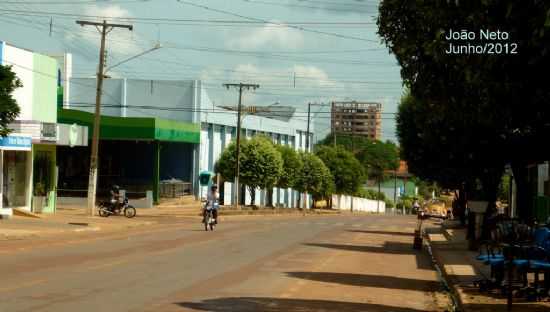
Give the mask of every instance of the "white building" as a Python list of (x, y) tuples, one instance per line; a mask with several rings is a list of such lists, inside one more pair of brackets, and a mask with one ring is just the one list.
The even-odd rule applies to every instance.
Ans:
[[(201, 189), (198, 182), (198, 173), (205, 170), (213, 171), (216, 162), (224, 149), (236, 136), (237, 112), (214, 106), (200, 80), (183, 81), (120, 79), (107, 79), (104, 83), (103, 108), (102, 115), (121, 117), (153, 117), (185, 123), (200, 124), (200, 144), (191, 144), (192, 150), (181, 150), (181, 158), (193, 163), (188, 169), (188, 177), (193, 186), (193, 193), (200, 197)], [(306, 150), (307, 121), (293, 117), (294, 109), (277, 106), (277, 114), (270, 116), (266, 114), (244, 116), (242, 124), (243, 133), (248, 137), (261, 133), (273, 138), (274, 142), (291, 146), (298, 150)], [(72, 78), (70, 86), (70, 97), (63, 107), (67, 108), (92, 112), (95, 99), (95, 78)], [(298, 196), (296, 191), (275, 189), (273, 193), (273, 204), (288, 207), (295, 206)], [(227, 182), (220, 187), (223, 202), (226, 206), (232, 203), (234, 189), (233, 183)], [(264, 191), (256, 190), (256, 203), (266, 204), (266, 200)], [(313, 123), (310, 127), (310, 149), (312, 144)], [(250, 195), (247, 190), (244, 203), (250, 203)], [(238, 98), (235, 93), (235, 103)]]
[[(51, 213), (55, 212), (57, 181), (56, 147), (60, 145), (87, 145), (86, 128), (57, 123), (58, 64), (56, 59), (13, 46), (4, 42), (0, 41), (0, 65), (9, 66), (21, 82), (23, 86), (15, 90), (12, 95), (20, 109), (20, 114), (13, 123), (9, 125), (12, 132), (7, 138), (0, 138), (0, 216), (11, 217), (14, 208), (29, 211)], [(72, 131), (77, 135), (71, 135)]]

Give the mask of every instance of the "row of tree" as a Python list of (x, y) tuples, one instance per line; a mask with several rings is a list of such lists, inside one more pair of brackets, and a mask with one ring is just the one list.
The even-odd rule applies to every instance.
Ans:
[[(445, 188), (461, 189), (459, 201), (464, 208), (466, 200), (464, 193), (471, 199), (485, 200), (495, 203), (505, 164), (511, 164), (517, 186), (519, 214), (524, 219), (530, 218), (529, 209), (527, 167), (528, 163), (548, 159), (549, 153), (539, 145), (550, 132), (550, 107), (547, 103), (550, 91), (545, 79), (550, 68), (550, 2), (534, 0), (517, 1), (511, 0), (466, 2), (441, 0), (431, 1), (418, 1), (406, 6), (401, 0), (383, 0), (379, 6), (378, 32), (401, 66), (401, 75), (408, 92), (402, 99), (397, 118), (397, 130), (402, 154), (412, 173), (426, 180), (436, 181)], [(514, 49), (497, 54), (466, 54), (460, 55), (447, 53), (450, 44), (483, 44), (479, 37), (469, 41), (449, 40), (445, 38), (452, 30), (473, 32), (478, 35), (480, 31), (506, 31), (508, 39), (497, 42)], [(495, 206), (490, 204), (488, 212), (494, 212)]]
[[(345, 137), (339, 138), (338, 145), (332, 146), (326, 142), (332, 142), (330, 135), (316, 147), (314, 153), (297, 152), (292, 147), (274, 144), (271, 139), (263, 136), (256, 136), (250, 139), (242, 140), (240, 150), (240, 166), (239, 181), (248, 188), (253, 206), (255, 202), (255, 189), (263, 189), (267, 191), (268, 206), (271, 206), (271, 192), (274, 187), (286, 189), (291, 188), (300, 192), (311, 194), (315, 202), (319, 200), (330, 199), (332, 194), (341, 194), (357, 196), (365, 195), (364, 186), (370, 174), (375, 178), (383, 175), (384, 170), (395, 169), (398, 164), (398, 154), (397, 147), (390, 142), (370, 141), (366, 139), (358, 139), (356, 153), (349, 151), (347, 147), (347, 141)], [(215, 166), (215, 170), (226, 181), (233, 181), (236, 173), (236, 143), (232, 142), (224, 151)]]
[[(328, 198), (334, 191), (333, 175), (322, 160), (314, 154), (309, 153), (297, 152), (289, 146), (273, 144), (272, 140), (264, 136), (259, 135), (249, 139), (241, 140), (239, 160), (239, 181), (248, 188), (251, 198), (251, 204), (255, 205), (255, 190), (259, 188), (268, 191), (268, 206), (272, 206), (270, 195), (274, 187), (286, 189), (291, 188), (303, 193), (310, 193), (315, 200)], [(224, 181), (234, 181), (236, 170), (236, 143), (232, 142), (223, 152), (215, 166), (215, 171), (220, 174)]]

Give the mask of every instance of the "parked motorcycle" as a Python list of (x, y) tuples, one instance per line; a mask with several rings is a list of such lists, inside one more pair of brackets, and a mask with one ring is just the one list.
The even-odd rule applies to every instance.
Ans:
[(100, 203), (99, 208), (99, 215), (102, 217), (107, 217), (111, 215), (117, 215), (124, 214), (128, 218), (132, 218), (136, 216), (136, 209), (131, 205), (129, 205), (128, 198), (124, 198), (122, 203), (116, 205), (116, 207), (112, 207), (113, 203), (105, 202)]

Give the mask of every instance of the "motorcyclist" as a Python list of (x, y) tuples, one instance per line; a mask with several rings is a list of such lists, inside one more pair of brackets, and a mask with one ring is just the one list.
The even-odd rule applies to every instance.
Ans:
[(118, 185), (113, 185), (111, 188), (110, 193), (111, 197), (110, 201), (111, 205), (110, 209), (114, 212), (114, 211), (120, 204), (120, 189)]
[(212, 210), (213, 216), (215, 220), (215, 224), (219, 223), (218, 222), (218, 212), (219, 204), (218, 202), (219, 198), (219, 194), (217, 191), (217, 185), (212, 185), (210, 190), (207, 195), (206, 199), (206, 203), (204, 207), (203, 208), (203, 222), (205, 222), (206, 218), (206, 211), (207, 207)]

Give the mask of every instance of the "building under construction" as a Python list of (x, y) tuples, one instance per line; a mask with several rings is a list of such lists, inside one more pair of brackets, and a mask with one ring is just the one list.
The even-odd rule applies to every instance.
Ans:
[(347, 101), (349, 102), (333, 102), (331, 112), (331, 125), (332, 133), (350, 135), (364, 136), (370, 139), (381, 139), (381, 103), (369, 102)]

